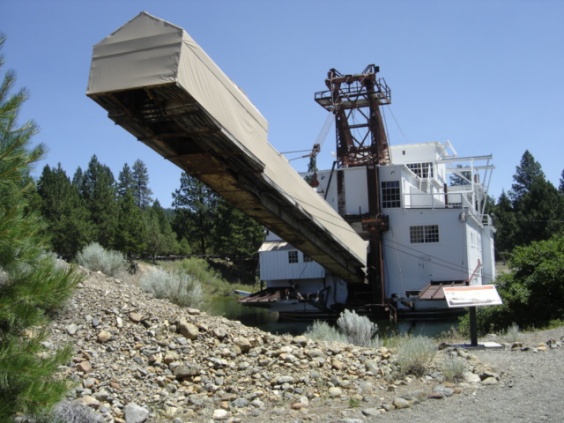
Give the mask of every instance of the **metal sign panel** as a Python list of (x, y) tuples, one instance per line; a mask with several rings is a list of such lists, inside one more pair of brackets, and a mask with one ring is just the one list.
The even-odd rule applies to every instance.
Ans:
[(443, 291), (449, 308), (473, 307), (477, 306), (498, 305), (502, 304), (502, 301), (494, 285), (478, 285), (476, 286), (450, 287), (443, 287)]

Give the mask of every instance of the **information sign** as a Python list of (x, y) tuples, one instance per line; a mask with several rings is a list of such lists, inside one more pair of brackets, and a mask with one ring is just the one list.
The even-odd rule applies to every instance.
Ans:
[(443, 287), (444, 294), (449, 308), (472, 307), (478, 306), (497, 305), (502, 304), (502, 301), (494, 285), (477, 285), (475, 286), (449, 287)]

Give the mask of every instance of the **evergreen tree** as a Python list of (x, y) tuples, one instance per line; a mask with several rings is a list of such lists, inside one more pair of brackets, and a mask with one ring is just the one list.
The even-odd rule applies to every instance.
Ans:
[(173, 227), (179, 239), (185, 238), (195, 245), (199, 254), (206, 254), (210, 252), (210, 248), (212, 244), (212, 233), (216, 220), (216, 209), (219, 196), (215, 192), (195, 178), (184, 172), (181, 175), (181, 186), (173, 194), (173, 207), (175, 211), (175, 217), (173, 223)]
[(521, 198), (517, 205), (516, 209), (519, 232), (518, 238), (515, 241), (515, 245), (526, 245), (532, 242), (546, 240), (550, 238), (554, 235), (563, 231), (562, 219), (564, 215), (564, 200), (555, 187), (548, 181), (540, 177), (533, 181), (527, 192)]
[(142, 161), (138, 159), (134, 163), (132, 169), (133, 194), (137, 205), (139, 207), (142, 209), (149, 207), (152, 202), (152, 197), (151, 199), (152, 192), (149, 186), (149, 178), (148, 171), (145, 165)]
[(88, 212), (80, 200), (78, 189), (71, 182), (59, 163), (57, 169), (51, 169), (48, 165), (44, 167), (42, 174), (38, 182), (38, 192), (41, 198), (40, 210), (47, 223), (52, 248), (58, 255), (67, 260), (73, 259), (80, 250), (89, 243), (92, 229), (88, 220)]
[(94, 224), (95, 230), (94, 240), (107, 249), (114, 246), (115, 233), (118, 222), (118, 207), (116, 195), (115, 179), (109, 167), (102, 165), (94, 154), (89, 162), (87, 170), (83, 174), (80, 193), (82, 199), (90, 214), (90, 221)]
[(493, 211), (493, 222), (496, 229), (495, 242), (496, 255), (504, 260), (505, 260), (509, 252), (515, 247), (519, 229), (517, 222), (517, 216), (510, 199), (504, 190), (499, 198), (498, 202)]
[(514, 182), (512, 186), (512, 190), (509, 194), (515, 207), (519, 201), (531, 188), (534, 182), (539, 178), (544, 180), (545, 176), (541, 168), (541, 165), (536, 161), (531, 153), (527, 149), (522, 157), (520, 164), (516, 167), (516, 172), (513, 177)]
[(75, 172), (72, 179), (72, 184), (80, 193), (80, 190), (82, 186), (83, 176), (83, 172), (81, 168), (82, 167), (78, 167)]
[(133, 194), (134, 183), (133, 174), (129, 166), (126, 162), (123, 167), (118, 176), (118, 181), (117, 190), (118, 196), (123, 197), (125, 196), (127, 192), (131, 192)]
[(561, 173), (560, 181), (559, 186), (559, 190), (558, 190), (560, 194), (564, 194), (564, 169)]
[(118, 219), (117, 228), (115, 236), (115, 248), (124, 254), (129, 258), (140, 255), (144, 251), (145, 247), (144, 243), (146, 235), (146, 230), (142, 212), (136, 204), (133, 195), (131, 191), (126, 190), (124, 195), (119, 198), (118, 205)]
[(172, 229), (171, 224), (159, 202), (156, 200), (152, 206), (146, 210), (145, 214), (147, 229), (147, 237), (146, 241), (148, 254), (155, 260), (158, 255), (167, 255), (177, 253), (179, 249), (175, 234)]
[[(40, 217), (26, 206), (28, 191), (35, 189), (28, 177), (30, 166), (44, 155), (44, 147), (40, 145), (30, 149), (30, 141), (38, 128), (32, 121), (18, 127), (18, 113), (28, 94), (24, 89), (11, 94), (16, 75), (8, 70), (0, 83), (0, 415), (3, 421), (9, 421), (16, 413), (39, 414), (64, 397), (67, 386), (66, 380), (53, 377), (59, 366), (67, 362), (70, 357), (70, 348), (45, 355), (41, 344), (47, 336), (46, 327), (49, 316), (59, 308), (72, 293), (72, 287), (80, 281), (73, 269), (65, 270), (58, 268), (52, 256), (46, 255), (43, 248), (45, 243), (40, 234), (42, 226)], [(0, 50), (6, 38), (0, 34)], [(0, 68), (4, 58), (0, 55)]]
[(217, 218), (213, 233), (213, 248), (215, 253), (220, 254), (238, 260), (249, 258), (256, 254), (259, 247), (262, 242), (264, 234), (264, 228), (246, 215), (241, 211), (233, 207), (223, 199), (218, 200), (217, 214)]

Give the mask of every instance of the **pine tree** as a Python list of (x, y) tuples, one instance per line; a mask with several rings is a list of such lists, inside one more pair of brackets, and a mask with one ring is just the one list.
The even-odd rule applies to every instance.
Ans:
[(564, 214), (564, 200), (555, 187), (548, 181), (543, 178), (537, 178), (531, 185), (528, 190), (520, 199), (516, 208), (517, 218), (519, 229), (519, 235), (515, 242), (516, 245), (526, 245), (536, 241), (546, 240), (550, 238), (555, 234), (563, 232), (562, 217)]
[(559, 185), (559, 189), (558, 190), (560, 194), (564, 194), (564, 169), (561, 173)]
[[(38, 128), (32, 121), (18, 127), (18, 113), (28, 94), (24, 89), (10, 95), (15, 81), (15, 73), (7, 71), (0, 84), (0, 419), (8, 422), (16, 413), (39, 414), (64, 397), (67, 387), (66, 380), (55, 379), (54, 374), (70, 357), (70, 349), (59, 350), (45, 357), (41, 343), (47, 336), (46, 326), (48, 319), (71, 295), (73, 286), (79, 282), (79, 278), (71, 267), (66, 270), (58, 268), (53, 257), (45, 253), (44, 247), (45, 243), (40, 234), (42, 227), (40, 216), (30, 210), (27, 203), (28, 192), (35, 189), (28, 176), (30, 166), (43, 156), (44, 148), (41, 144), (30, 149), (30, 141)], [(0, 50), (6, 38), (0, 34)], [(0, 56), (0, 68), (4, 58)]]
[(75, 172), (72, 179), (72, 184), (79, 192), (82, 186), (83, 176), (83, 172), (81, 168), (82, 167), (78, 167)]
[(152, 202), (152, 197), (151, 199), (152, 192), (149, 186), (149, 178), (148, 171), (145, 165), (142, 161), (138, 159), (134, 163), (132, 169), (133, 194), (136, 202), (137, 206), (142, 209), (149, 207)]
[(123, 167), (118, 176), (118, 181), (117, 190), (118, 196), (123, 197), (129, 192), (133, 193), (134, 182), (133, 175), (131, 169), (126, 162)]
[(179, 248), (175, 233), (173, 231), (169, 220), (157, 199), (153, 205), (145, 211), (145, 217), (147, 228), (147, 236), (146, 240), (147, 248), (147, 252), (155, 262), (158, 255), (166, 255), (178, 253)]
[(215, 226), (213, 230), (213, 245), (214, 253), (223, 255), (237, 260), (246, 259), (255, 255), (262, 241), (264, 235), (264, 231), (263, 227), (247, 216), (241, 211), (233, 207), (222, 198), (218, 202)]
[(496, 229), (495, 240), (495, 245), (496, 253), (499, 258), (505, 259), (515, 246), (518, 232), (519, 230), (517, 222), (517, 217), (511, 201), (506, 193), (503, 191), (498, 200), (493, 212), (493, 222)]
[(181, 186), (173, 194), (173, 207), (175, 211), (175, 217), (173, 223), (173, 227), (179, 239), (185, 238), (197, 246), (197, 251), (201, 254), (209, 254), (212, 243), (212, 233), (216, 220), (216, 213), (217, 203), (219, 198), (215, 192), (195, 178), (183, 172), (181, 176)]
[(539, 178), (544, 180), (545, 176), (541, 168), (541, 165), (536, 161), (531, 153), (527, 149), (521, 159), (520, 165), (517, 166), (516, 171), (513, 177), (514, 182), (512, 185), (512, 190), (509, 195), (513, 202), (515, 207), (519, 201), (531, 188), (534, 182)]
[(91, 241), (92, 228), (88, 220), (88, 212), (81, 201), (77, 187), (73, 185), (59, 163), (57, 169), (51, 169), (48, 165), (44, 167), (42, 174), (38, 181), (38, 192), (41, 198), (40, 206), (41, 212), (47, 223), (52, 248), (58, 255), (67, 260), (71, 260), (86, 245)]
[(106, 248), (113, 248), (115, 239), (115, 232), (117, 228), (118, 220), (118, 208), (115, 181), (114, 177), (109, 167), (100, 163), (95, 154), (89, 162), (87, 170), (83, 174), (80, 192), (82, 200), (89, 211), (90, 219), (94, 226), (95, 230), (94, 240)]
[(117, 228), (115, 236), (115, 248), (124, 254), (129, 258), (140, 255), (144, 251), (145, 247), (146, 229), (142, 211), (137, 207), (132, 191), (125, 191), (125, 194), (119, 198), (118, 209), (119, 207)]

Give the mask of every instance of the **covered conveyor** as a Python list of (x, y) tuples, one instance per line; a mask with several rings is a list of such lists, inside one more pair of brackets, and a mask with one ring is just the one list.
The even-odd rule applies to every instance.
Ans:
[(367, 244), (303, 179), (267, 141), (268, 123), (243, 93), (219, 68), (183, 29), (143, 12), (132, 20), (94, 46), (87, 95), (107, 110), (110, 118), (158, 153), (215, 190), (218, 194), (313, 259), (335, 275), (350, 283), (365, 282)]

